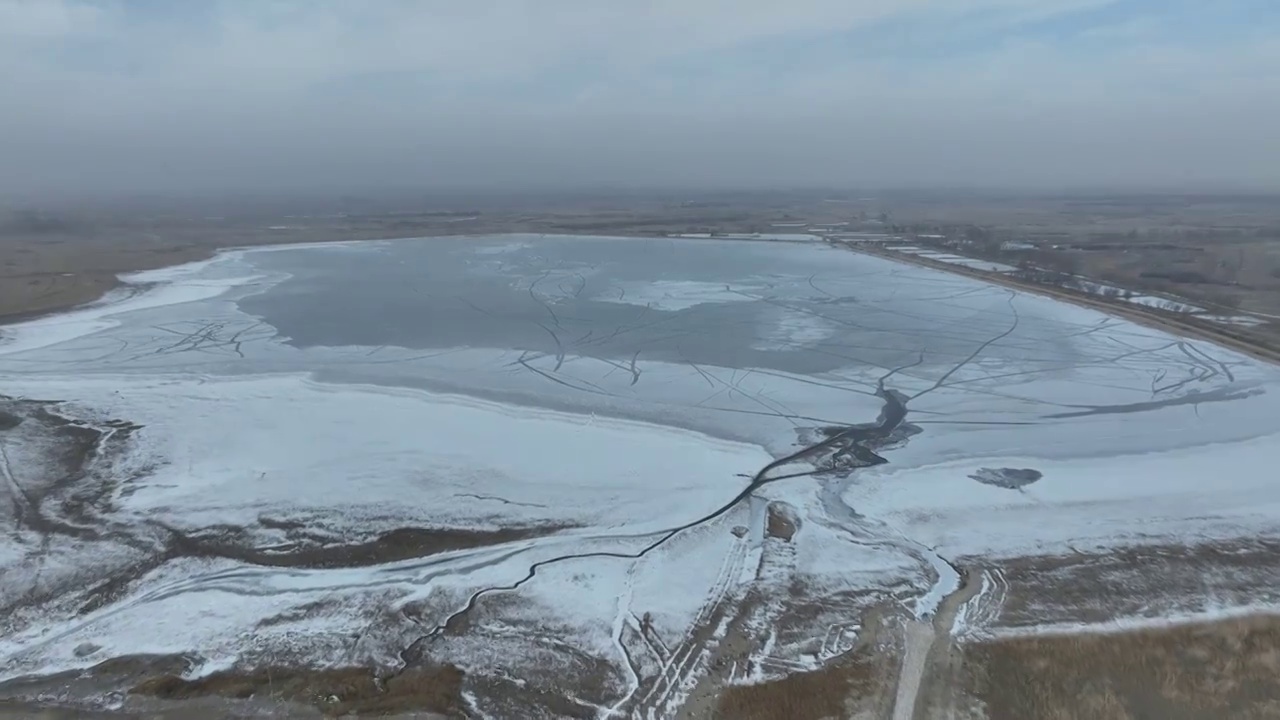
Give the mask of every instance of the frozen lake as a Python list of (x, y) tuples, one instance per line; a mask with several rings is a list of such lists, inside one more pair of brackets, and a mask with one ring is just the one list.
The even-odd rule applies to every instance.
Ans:
[[(16, 511), (2, 520), (0, 607), (12, 616), (0, 642), (3, 676), (86, 666), (123, 653), (189, 653), (202, 658), (197, 673), (285, 655), (310, 664), (399, 666), (429, 654), (491, 679), (599, 662), (607, 679), (587, 705), (668, 712), (697, 679), (698, 661), (663, 680), (663, 654), (641, 661), (644, 631), (675, 645), (751, 589), (780, 596), (742, 621), (765, 625), (797, 608), (780, 598), (796, 587), (837, 606), (906, 592), (912, 612), (927, 616), (955, 583), (953, 567), (966, 557), (1001, 557), (1197, 537), (1237, 537), (1274, 530), (1280, 501), (1272, 467), (1280, 460), (1280, 371), (1239, 354), (1042, 297), (810, 242), (497, 236), (271, 248), (227, 253), (211, 261), (133, 276), (130, 290), (79, 311), (5, 328), (0, 350), (5, 488)], [(800, 633), (767, 649), (785, 667), (812, 667), (853, 641), (820, 615), (810, 643)], [(549, 627), (573, 641), (572, 662), (538, 644)], [(799, 528), (785, 542), (769, 531), (776, 515)], [(454, 628), (469, 613), (484, 621), (466, 633)], [(900, 423), (885, 420), (897, 402), (906, 412)], [(704, 632), (691, 658), (716, 640)]]

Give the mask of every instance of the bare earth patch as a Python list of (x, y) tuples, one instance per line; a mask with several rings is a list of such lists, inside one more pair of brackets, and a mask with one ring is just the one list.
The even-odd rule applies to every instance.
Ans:
[(491, 530), (410, 527), (393, 529), (365, 542), (323, 545), (309, 544), (303, 539), (288, 547), (265, 550), (249, 546), (240, 528), (226, 527), (195, 533), (185, 533), (170, 529), (182, 554), (200, 557), (222, 557), (260, 566), (314, 568), (342, 568), (371, 566), (459, 550), (490, 546), (553, 534), (566, 526), (545, 526), (541, 527), (514, 527)]
[(769, 504), (767, 517), (766, 532), (767, 536), (790, 542), (799, 528), (800, 522), (795, 510), (785, 503), (775, 502)]
[(130, 692), (170, 700), (187, 700), (209, 696), (238, 699), (261, 698), (312, 705), (328, 714), (341, 715), (355, 713), (362, 716), (383, 715), (413, 711), (428, 712), (451, 717), (462, 716), (461, 690), (464, 672), (451, 665), (408, 669), (383, 681), (366, 669), (303, 670), (286, 668), (265, 668), (246, 673), (220, 673), (189, 681), (173, 675), (164, 675), (149, 679), (135, 686)]
[(371, 717), (465, 718), (462, 696), (464, 671), (450, 665), (427, 665), (409, 668), (383, 680), (367, 668), (355, 667), (319, 670), (296, 667), (266, 667), (244, 672), (222, 672), (189, 681), (180, 676), (191, 668), (188, 659), (177, 656), (137, 656), (111, 659), (86, 670), (18, 679), (0, 684), (0, 720), (15, 718), (99, 718), (114, 720), (129, 718), (199, 720), (254, 717), (307, 718), (346, 716)]

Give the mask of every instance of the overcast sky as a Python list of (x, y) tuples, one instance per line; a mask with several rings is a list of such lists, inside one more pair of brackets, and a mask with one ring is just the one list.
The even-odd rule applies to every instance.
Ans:
[(0, 194), (362, 191), (379, 188), (938, 186), (1058, 188), (1067, 186), (1280, 187), (1280, 1), (1265, 0), (0, 0)]

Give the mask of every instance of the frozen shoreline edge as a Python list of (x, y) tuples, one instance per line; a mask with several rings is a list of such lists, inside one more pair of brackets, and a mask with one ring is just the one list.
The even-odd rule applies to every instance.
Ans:
[(193, 276), (218, 263), (241, 256), (246, 249), (219, 250), (213, 257), (152, 270), (117, 275), (122, 285), (93, 302), (53, 314), (0, 327), (0, 356), (35, 350), (84, 337), (118, 326), (115, 316), (132, 311), (170, 306), (217, 297), (233, 289), (267, 277), (261, 274), (196, 283)]
[[(288, 278), (288, 274), (262, 272), (221, 279), (199, 279), (195, 276), (213, 266), (238, 260), (250, 254), (295, 250), (368, 246), (398, 240), (411, 240), (415, 238), (381, 239), (286, 243), (252, 246), (234, 246), (213, 249), (211, 257), (152, 269), (116, 274), (121, 284), (93, 301), (29, 319), (7, 324), (0, 321), (0, 356), (44, 348), (51, 345), (81, 338), (119, 325), (113, 316), (137, 310), (151, 309), (216, 298), (232, 290), (265, 279), (277, 283)], [(47, 339), (39, 337), (42, 332), (48, 333)]]

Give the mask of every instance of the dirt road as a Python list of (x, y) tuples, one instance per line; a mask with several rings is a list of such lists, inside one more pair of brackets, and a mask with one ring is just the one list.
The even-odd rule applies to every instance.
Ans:
[(982, 584), (970, 581), (970, 573), (961, 571), (961, 585), (945, 597), (930, 622), (915, 620), (906, 622), (904, 637), (905, 651), (901, 666), (892, 716), (892, 720), (949, 720), (954, 714), (950, 708), (955, 704), (954, 691), (960, 664), (954, 641), (953, 630), (960, 609), (978, 593)]
[(905, 648), (891, 720), (914, 720), (916, 704), (931, 648), (935, 642), (935, 630), (929, 623), (913, 620), (907, 623), (905, 629)]

